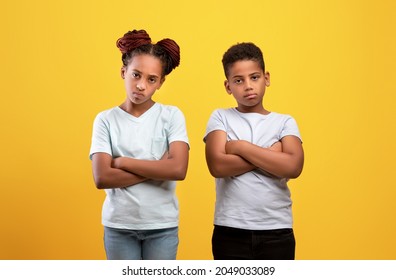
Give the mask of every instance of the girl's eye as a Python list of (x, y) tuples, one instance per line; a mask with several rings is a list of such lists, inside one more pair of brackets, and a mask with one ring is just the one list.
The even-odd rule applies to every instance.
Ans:
[(151, 83), (155, 83), (156, 81), (156, 79), (154, 78), (149, 78), (149, 82)]
[(139, 77), (139, 74), (137, 73), (132, 73), (132, 77), (137, 78)]

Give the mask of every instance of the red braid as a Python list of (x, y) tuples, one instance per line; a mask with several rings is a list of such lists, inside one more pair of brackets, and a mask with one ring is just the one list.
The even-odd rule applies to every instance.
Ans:
[(157, 42), (157, 45), (161, 46), (168, 54), (171, 59), (172, 65), (170, 65), (170, 68), (173, 69), (177, 67), (180, 63), (180, 49), (178, 45), (174, 40), (167, 38)]
[(118, 39), (116, 43), (117, 48), (118, 47), (122, 54), (126, 54), (130, 52), (140, 46), (148, 44), (151, 44), (151, 39), (145, 30), (132, 30), (134, 31), (129, 31), (125, 33), (123, 37)]

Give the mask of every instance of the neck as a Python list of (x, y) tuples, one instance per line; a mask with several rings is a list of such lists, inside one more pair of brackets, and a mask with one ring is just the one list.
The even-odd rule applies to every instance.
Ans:
[(138, 117), (142, 115), (154, 105), (156, 103), (152, 100), (149, 100), (141, 104), (136, 104), (127, 100), (119, 106), (119, 107), (128, 113), (136, 117)]
[(242, 113), (256, 113), (266, 115), (270, 113), (271, 112), (267, 110), (261, 105), (263, 104), (259, 104), (262, 106), (245, 106), (238, 104), (237, 108), (235, 109)]

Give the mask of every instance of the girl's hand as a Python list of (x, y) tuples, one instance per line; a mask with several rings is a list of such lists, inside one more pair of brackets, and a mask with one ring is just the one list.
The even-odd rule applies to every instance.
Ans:
[(121, 169), (122, 157), (117, 157), (119, 158), (113, 158), (112, 161), (111, 167), (114, 168)]

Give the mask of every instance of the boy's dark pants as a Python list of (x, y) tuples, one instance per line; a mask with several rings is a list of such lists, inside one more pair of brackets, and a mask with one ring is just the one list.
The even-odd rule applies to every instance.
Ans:
[(289, 228), (285, 229), (265, 230), (247, 230), (215, 225), (212, 238), (212, 252), (215, 260), (293, 260), (295, 257), (295, 240), (293, 230)]

